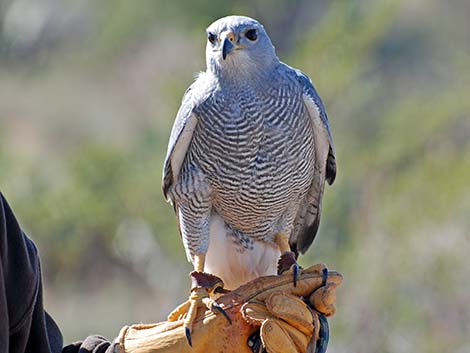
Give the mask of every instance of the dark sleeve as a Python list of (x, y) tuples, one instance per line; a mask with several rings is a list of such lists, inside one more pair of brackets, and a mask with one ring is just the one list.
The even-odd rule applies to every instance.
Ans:
[(43, 307), (41, 274), (39, 258), (35, 245), (22, 231), (15, 217), (4, 196), (0, 192), (0, 352), (21, 353), (59, 353), (62, 349), (62, 336), (59, 329), (51, 317), (45, 312)]
[(64, 347), (62, 353), (113, 353), (119, 350), (117, 348), (117, 343), (110, 342), (105, 338), (101, 336), (97, 335), (92, 335), (87, 337), (84, 341), (77, 342)]

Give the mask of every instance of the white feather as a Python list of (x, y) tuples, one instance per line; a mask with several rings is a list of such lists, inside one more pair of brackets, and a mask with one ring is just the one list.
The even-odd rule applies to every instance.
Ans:
[(252, 248), (245, 248), (236, 242), (233, 237), (227, 235), (227, 229), (223, 220), (218, 214), (212, 214), (210, 222), (210, 238), (208, 251), (206, 255), (204, 271), (215, 275), (221, 278), (224, 282), (226, 289), (235, 289), (241, 285), (260, 276), (269, 275), (275, 275), (277, 272), (277, 263), (280, 256), (280, 252), (277, 246), (264, 242), (254, 241)]
[[(315, 103), (308, 95), (304, 94), (303, 99), (306, 106), (312, 122), (313, 131), (315, 143), (316, 159), (319, 158), (319, 161), (326, 162), (328, 156), (328, 152), (330, 147), (328, 132), (325, 127), (320, 117), (320, 112), (319, 108)], [(318, 165), (322, 168), (324, 168), (325, 163), (321, 163)]]
[(177, 182), (180, 170), (184, 160), (193, 135), (195, 129), (197, 125), (197, 117), (193, 112), (188, 119), (184, 128), (175, 144), (174, 149), (171, 156), (171, 163), (173, 175), (173, 183)]

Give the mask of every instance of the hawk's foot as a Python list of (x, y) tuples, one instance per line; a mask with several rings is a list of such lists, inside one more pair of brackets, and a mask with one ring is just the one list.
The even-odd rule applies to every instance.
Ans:
[(217, 293), (223, 293), (228, 291), (223, 289), (223, 281), (216, 276), (202, 272), (194, 271), (190, 274), (192, 285), (191, 293), (190, 295), (189, 300), (179, 306), (169, 314), (168, 321), (174, 321), (184, 319), (184, 323), (183, 324), (189, 345), (192, 346), (192, 341), (191, 334), (193, 324), (197, 316), (198, 310), (200, 308), (208, 309), (215, 313), (221, 313), (231, 324), (231, 320), (229, 316), (226, 312), (213, 298)]
[(287, 271), (292, 271), (293, 275), (294, 288), (296, 286), (299, 273), (299, 270), (302, 268), (297, 264), (295, 253), (291, 251), (287, 251), (282, 254), (278, 262), (278, 274), (281, 274)]

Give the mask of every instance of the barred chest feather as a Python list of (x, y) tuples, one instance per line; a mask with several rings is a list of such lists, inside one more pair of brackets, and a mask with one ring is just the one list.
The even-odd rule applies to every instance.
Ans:
[(314, 144), (312, 130), (312, 124), (303, 102), (301, 89), (293, 82), (284, 78), (263, 87), (248, 84), (218, 89), (214, 91), (207, 101), (196, 109), (199, 119), (187, 157), (187, 161), (198, 165), (208, 180), (213, 192), (212, 207), (225, 221), (231, 227), (255, 239), (265, 240), (293, 221), (298, 205), (307, 192), (312, 180), (314, 164)]

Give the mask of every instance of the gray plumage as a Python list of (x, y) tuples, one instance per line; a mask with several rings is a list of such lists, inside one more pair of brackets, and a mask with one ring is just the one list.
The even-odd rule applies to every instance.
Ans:
[[(303, 253), (308, 249), (318, 230), (321, 205), (325, 181), (333, 183), (336, 173), (335, 153), (325, 108), (313, 85), (307, 76), (279, 61), (271, 42), (262, 25), (249, 17), (231, 16), (215, 21), (208, 29), (209, 40), (206, 51), (207, 71), (200, 74), (185, 94), (171, 133), (163, 174), (163, 193), (174, 206), (188, 259), (192, 260), (196, 254), (205, 254), (215, 247), (208, 259), (211, 272), (222, 277), (228, 286), (233, 287), (252, 277), (273, 273), (272, 256), (262, 249), (273, 248), (273, 238), (279, 231), (289, 235), (292, 251)], [(233, 34), (228, 42), (228, 32)]]

